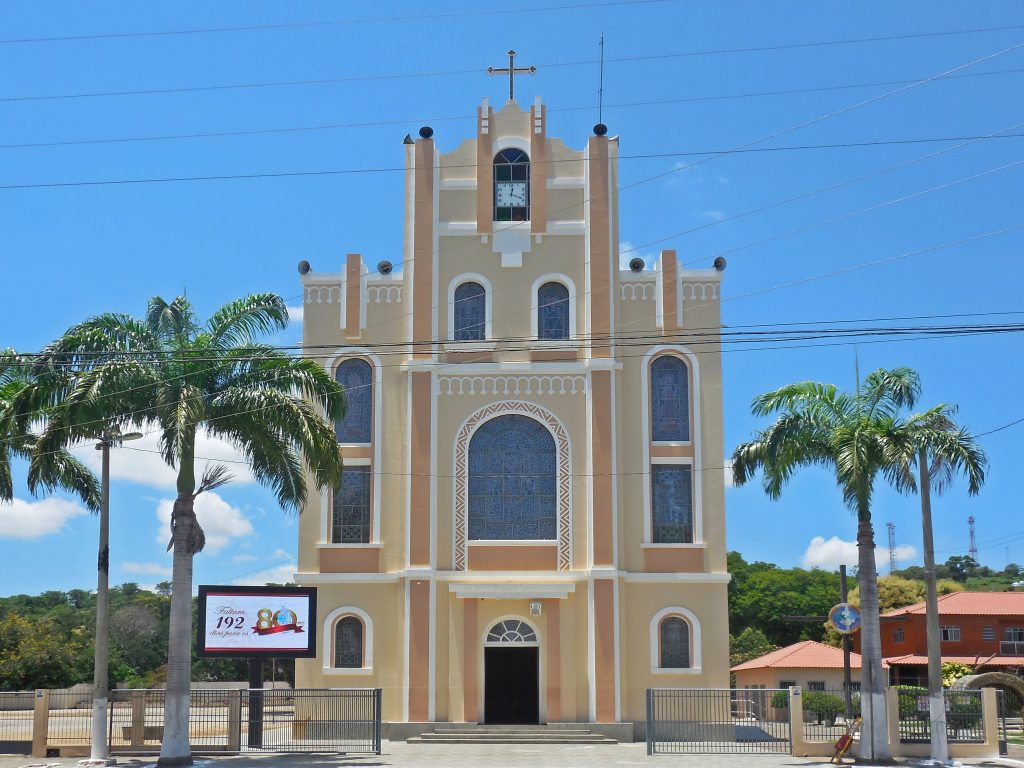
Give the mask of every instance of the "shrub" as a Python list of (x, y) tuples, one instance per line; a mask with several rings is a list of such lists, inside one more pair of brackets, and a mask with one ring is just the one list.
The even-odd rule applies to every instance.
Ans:
[(803, 702), (802, 707), (805, 712), (811, 712), (815, 714), (819, 721), (834, 721), (837, 716), (845, 711), (845, 704), (842, 698), (820, 691), (810, 691), (802, 694)]

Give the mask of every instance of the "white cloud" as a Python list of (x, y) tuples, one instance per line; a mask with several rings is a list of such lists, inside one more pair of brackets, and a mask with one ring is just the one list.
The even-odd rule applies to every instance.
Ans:
[[(159, 434), (146, 434), (142, 439), (127, 443), (111, 452), (110, 469), (112, 478), (129, 481), (152, 487), (172, 489), (176, 487), (176, 470), (166, 464), (159, 452)], [(196, 438), (196, 455), (204, 457), (196, 462), (198, 476), (207, 463), (225, 461), (234, 478), (231, 483), (250, 484), (255, 481), (247, 464), (234, 462), (245, 462), (245, 457), (229, 442), (209, 435), (201, 429)], [(101, 454), (90, 444), (75, 452), (97, 475), (101, 470)]]
[(286, 583), (292, 581), (294, 575), (297, 569), (295, 562), (290, 562), (285, 564), (269, 568), (232, 581), (233, 585), (247, 585), (260, 586), (267, 583)]
[[(810, 542), (803, 556), (803, 566), (809, 568), (821, 568), (827, 570), (836, 570), (840, 564), (844, 564), (855, 567), (858, 562), (857, 543), (853, 541), (846, 541), (834, 536), (827, 540), (821, 536), (816, 536)], [(917, 555), (917, 549), (911, 545), (897, 545), (896, 550), (897, 561), (905, 561), (914, 559)], [(876, 547), (875, 555), (876, 565), (888, 563), (889, 552), (887, 547)]]
[(15, 498), (10, 502), (0, 503), (0, 539), (4, 538), (30, 540), (42, 538), (59, 532), (64, 529), (67, 522), (76, 517), (88, 514), (87, 510), (77, 503), (53, 497), (30, 502)]
[(270, 555), (270, 559), (273, 560), (293, 559), (294, 556), (289, 552), (283, 549), (278, 548)]
[(289, 306), (286, 307), (290, 322), (290, 324), (302, 324), (304, 317), (304, 306)]
[(232, 557), (232, 562), (236, 563), (251, 562), (257, 559), (255, 555), (249, 554), (239, 554)]
[[(205, 551), (212, 553), (224, 548), (234, 539), (244, 538), (254, 533), (253, 525), (240, 509), (229, 504), (215, 492), (210, 491), (199, 495), (195, 502), (195, 512), (206, 538)], [(172, 499), (162, 499), (158, 504), (156, 515), (161, 524), (156, 537), (158, 543), (165, 546), (170, 537), (169, 525), (174, 503)]]
[(696, 212), (698, 216), (702, 217), (715, 222), (723, 220), (726, 215), (724, 211), (718, 210), (705, 210)]
[(151, 575), (169, 577), (172, 575), (172, 568), (153, 562), (142, 562), (124, 561), (120, 566), (122, 570), (128, 573)]

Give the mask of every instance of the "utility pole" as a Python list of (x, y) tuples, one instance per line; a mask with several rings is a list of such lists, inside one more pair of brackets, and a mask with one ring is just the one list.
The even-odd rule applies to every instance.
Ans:
[(930, 495), (930, 474), (926, 448), (920, 448), (918, 457), (922, 514), (924, 561), (924, 571), (926, 587), (926, 625), (928, 660), (928, 696), (929, 700), (931, 759), (940, 764), (946, 764), (949, 759), (947, 738), (945, 705), (942, 683), (940, 636)]
[[(847, 723), (852, 721), (852, 699), (851, 690), (852, 686), (851, 673), (851, 661), (852, 639), (851, 634), (843, 634), (844, 686), (845, 715)], [(840, 602), (848, 603), (847, 568), (846, 564), (840, 564), (839, 568), (840, 578)]]
[(124, 435), (116, 428), (105, 430), (95, 448), (102, 453), (101, 470), (101, 501), (97, 567), (96, 630), (94, 646), (94, 682), (89, 765), (109, 765), (115, 762), (109, 758), (109, 747), (107, 739), (107, 729), (109, 689), (108, 677), (109, 661), (109, 505), (110, 483), (110, 447), (126, 441), (142, 438), (141, 433), (131, 433)]

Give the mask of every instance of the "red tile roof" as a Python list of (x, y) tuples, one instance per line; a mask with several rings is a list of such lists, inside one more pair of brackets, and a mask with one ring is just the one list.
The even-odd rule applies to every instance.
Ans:
[[(970, 615), (1013, 616), (1024, 617), (1024, 592), (956, 592), (939, 597), (938, 602), (940, 615)], [(882, 617), (892, 617), (925, 613), (925, 603), (921, 602), (885, 613)]]
[[(767, 668), (790, 668), (843, 669), (843, 650), (814, 641), (802, 641), (733, 667), (731, 672)], [(861, 658), (859, 654), (851, 653), (851, 669), (861, 669)]]
[[(1018, 667), (1024, 666), (1024, 657), (1018, 657), (991, 655), (944, 655), (941, 660), (945, 663), (957, 663), (975, 667), (997, 666)], [(902, 656), (885, 657), (883, 661), (889, 665), (919, 665), (926, 666), (928, 662), (928, 657), (924, 655), (907, 654)]]

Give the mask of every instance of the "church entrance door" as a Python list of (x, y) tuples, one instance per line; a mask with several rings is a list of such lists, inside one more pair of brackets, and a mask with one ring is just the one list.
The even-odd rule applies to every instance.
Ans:
[(539, 647), (485, 646), (484, 711), (486, 724), (539, 724)]

